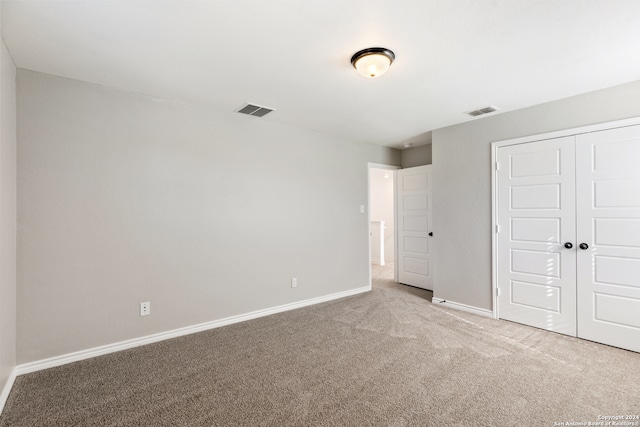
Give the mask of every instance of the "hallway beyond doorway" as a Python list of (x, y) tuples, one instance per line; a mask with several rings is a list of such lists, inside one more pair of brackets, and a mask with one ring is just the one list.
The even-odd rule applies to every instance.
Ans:
[(405, 290), (407, 292), (422, 297), (431, 302), (434, 292), (398, 283), (394, 281), (394, 263), (389, 263), (383, 266), (375, 264), (371, 264), (372, 284), (372, 288), (378, 290), (392, 287)]

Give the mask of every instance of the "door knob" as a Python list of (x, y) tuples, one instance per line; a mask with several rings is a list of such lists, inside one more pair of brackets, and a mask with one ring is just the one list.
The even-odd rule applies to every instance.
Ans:
[(433, 236), (433, 232), (429, 232), (428, 234), (429, 236)]
[(587, 245), (589, 244), (583, 243), (582, 242), (579, 246), (580, 249), (584, 250), (588, 249), (589, 246)]
[(573, 245), (571, 242), (566, 242), (564, 245), (565, 248), (570, 249), (574, 246)]

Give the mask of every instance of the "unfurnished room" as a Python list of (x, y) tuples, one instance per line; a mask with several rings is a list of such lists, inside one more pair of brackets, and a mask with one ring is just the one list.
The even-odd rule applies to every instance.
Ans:
[(640, 0), (0, 0), (0, 427), (107, 426), (640, 426)]

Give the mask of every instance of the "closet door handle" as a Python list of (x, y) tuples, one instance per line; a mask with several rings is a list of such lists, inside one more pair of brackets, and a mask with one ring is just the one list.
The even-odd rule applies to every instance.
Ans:
[(432, 237), (433, 236), (433, 232), (429, 232), (428, 235)]
[(572, 249), (573, 248), (573, 244), (570, 242), (566, 242), (564, 245), (564, 247), (568, 249)]
[(579, 246), (580, 249), (584, 250), (588, 249), (589, 246), (587, 245), (589, 244), (583, 243), (582, 242)]

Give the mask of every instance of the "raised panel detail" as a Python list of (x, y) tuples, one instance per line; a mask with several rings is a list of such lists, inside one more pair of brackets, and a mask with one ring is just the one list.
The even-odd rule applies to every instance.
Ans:
[(406, 271), (403, 273), (406, 274), (407, 278), (409, 279), (410, 283), (406, 283), (405, 281), (401, 282), (402, 283), (411, 284), (409, 285), (419, 287), (427, 290), (429, 276), (427, 276), (423, 274), (417, 274)]
[(560, 254), (555, 252), (549, 252), (522, 250), (511, 250), (511, 270), (515, 273), (523, 273), (537, 275), (547, 277), (559, 277), (560, 267)]
[(417, 253), (428, 254), (428, 238), (418, 237), (405, 236), (403, 240), (404, 242), (404, 248), (406, 252), (412, 252)]
[(512, 303), (518, 304), (560, 313), (560, 288), (553, 286), (517, 281), (511, 281), (511, 293)]
[(636, 207), (640, 207), (640, 179), (632, 179), (618, 180), (596, 181), (594, 184), (594, 207), (599, 208), (613, 208)]
[(640, 219), (599, 218), (594, 220), (594, 233), (595, 231), (594, 241), (596, 245), (607, 246), (640, 247)]
[(403, 177), (402, 182), (403, 186), (403, 190), (410, 190), (427, 189), (427, 178), (426, 174), (415, 174), (413, 175), (408, 175)]
[(560, 209), (560, 184), (547, 184), (545, 185), (511, 186), (511, 209)]
[(637, 170), (640, 157), (640, 139), (631, 139), (622, 141), (594, 144), (594, 162), (593, 169), (596, 171), (609, 170), (622, 171), (629, 170), (633, 171)]
[(404, 215), (404, 231), (427, 231), (428, 219), (426, 215)]
[(610, 295), (599, 293), (595, 293), (595, 319), (598, 320), (621, 325), (630, 326), (636, 328), (640, 328), (640, 316), (637, 315), (640, 313), (640, 299), (628, 297)]
[(421, 195), (403, 195), (403, 207), (405, 211), (414, 210), (427, 210), (428, 206), (428, 198), (426, 194)]
[(560, 175), (560, 150), (556, 149), (555, 150), (531, 152), (511, 156), (511, 168), (510, 172), (512, 178), (516, 178), (536, 176)]
[(428, 260), (412, 258), (410, 257), (404, 257), (405, 271), (412, 273), (424, 275), (429, 275), (429, 265)]
[(560, 218), (511, 218), (511, 241), (518, 241), (535, 242), (546, 243), (560, 243)]
[(637, 287), (640, 287), (640, 259), (634, 258), (622, 258), (607, 256), (594, 256), (595, 270), (595, 281), (599, 283)]

